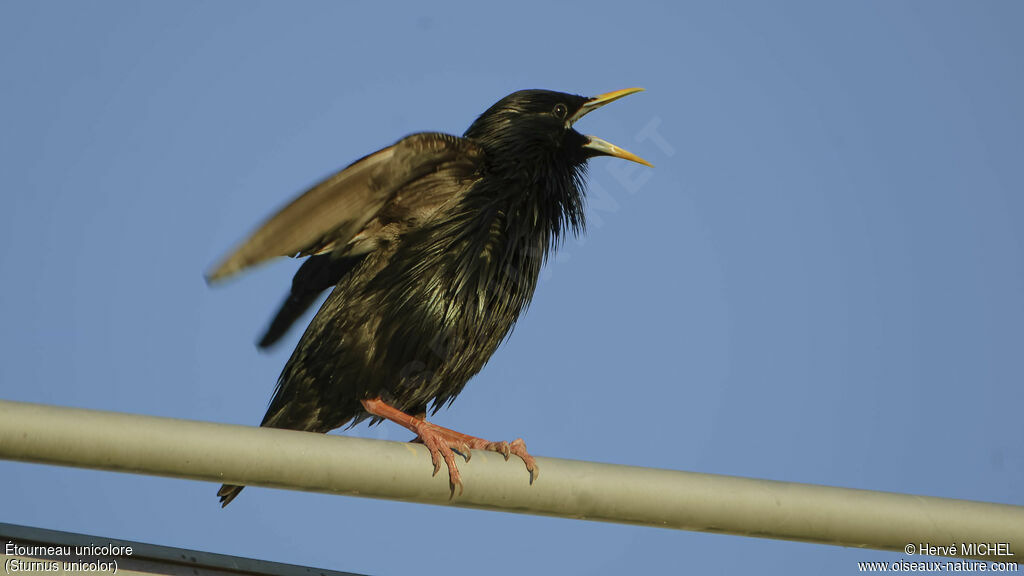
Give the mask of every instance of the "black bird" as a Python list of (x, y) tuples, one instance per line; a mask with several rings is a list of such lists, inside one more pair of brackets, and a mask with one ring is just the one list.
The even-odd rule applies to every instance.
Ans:
[[(471, 449), (484, 449), (521, 457), (533, 479), (539, 472), (523, 441), (489, 442), (426, 422), (426, 412), (450, 404), (504, 340), (531, 299), (543, 261), (568, 233), (580, 234), (584, 226), (584, 178), (587, 159), (605, 154), (649, 165), (646, 161), (601, 139), (574, 131), (573, 124), (590, 111), (642, 89), (633, 87), (590, 98), (544, 90), (522, 90), (506, 96), (483, 113), (461, 137), (438, 133), (416, 133), (361, 159), (310, 189), (268, 220), (207, 275), (210, 282), (219, 280), (276, 256), (309, 256), (294, 277), (291, 292), (259, 345), (275, 342), (324, 289), (334, 288), (310, 324), (284, 368), (261, 426), (325, 433), (346, 424), (388, 419), (410, 429), (430, 451), (436, 475), (442, 458), (447, 465), (452, 495), (462, 483), (452, 450), (469, 459)], [(217, 493), (224, 506), (244, 487), (224, 484)]]

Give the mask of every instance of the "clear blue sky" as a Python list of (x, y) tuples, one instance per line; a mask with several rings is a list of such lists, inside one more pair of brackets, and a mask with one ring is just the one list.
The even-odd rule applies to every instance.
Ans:
[[(591, 161), (590, 230), (547, 267), (532, 307), (511, 338), (438, 422), (489, 438), (524, 437), (537, 455), (1024, 504), (1024, 108), (1024, 4), (1016, 2), (883, 2), (536, 3), (466, 4), (451, 8), (323, 2), (6, 2), (0, 5), (0, 275), (0, 398), (240, 424), (257, 424), (298, 332), (270, 354), (259, 354), (253, 344), (289, 284), (296, 262), (278, 261), (225, 286), (206, 287), (202, 271), (272, 210), (324, 175), (413, 131), (461, 132), (489, 105), (512, 90), (541, 87), (590, 95), (636, 85), (648, 89), (589, 116), (578, 126), (652, 160), (654, 171), (606, 158)], [(722, 573), (813, 574), (854, 570), (856, 560), (896, 560), (893, 553), (254, 489), (221, 511), (213, 484), (0, 462), (3, 521), (342, 570), (373, 573), (523, 574)], [(353, 433), (404, 441), (410, 434), (388, 425)], [(661, 139), (638, 137), (653, 125)]]

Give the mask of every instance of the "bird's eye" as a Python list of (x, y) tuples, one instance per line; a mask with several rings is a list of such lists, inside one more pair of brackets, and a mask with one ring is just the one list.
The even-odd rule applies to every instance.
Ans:
[(557, 103), (554, 108), (552, 112), (554, 116), (560, 119), (564, 118), (567, 112), (567, 106), (561, 103)]

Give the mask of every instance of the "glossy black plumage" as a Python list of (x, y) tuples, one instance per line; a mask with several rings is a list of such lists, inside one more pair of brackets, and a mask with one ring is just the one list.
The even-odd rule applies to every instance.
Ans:
[[(575, 132), (571, 124), (588, 111), (637, 89), (591, 98), (540, 90), (517, 91), (482, 113), (461, 138), (437, 133), (415, 134), (358, 161), (311, 189), (269, 220), (209, 275), (213, 281), (275, 256), (311, 256), (296, 274), (291, 291), (259, 345), (274, 343), (325, 288), (334, 287), (298, 343), (281, 376), (261, 426), (324, 432), (369, 418), (360, 401), (376, 397), (409, 415), (434, 411), (451, 402), (506, 337), (532, 297), (543, 262), (567, 233), (579, 233), (584, 225), (583, 177), (587, 158), (603, 154), (644, 161), (601, 140)], [(218, 492), (225, 506), (242, 488), (226, 485)]]

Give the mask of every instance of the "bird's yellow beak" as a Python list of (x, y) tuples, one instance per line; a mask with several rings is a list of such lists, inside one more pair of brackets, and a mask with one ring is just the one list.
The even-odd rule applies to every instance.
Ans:
[[(574, 114), (566, 121), (571, 125), (588, 113), (609, 103), (631, 94), (643, 91), (645, 89), (636, 87), (614, 91), (599, 95), (590, 99)], [(592, 136), (587, 136), (588, 140), (584, 147), (595, 151), (600, 155), (612, 156), (639, 163), (653, 168), (651, 163), (624, 149), (616, 146), (602, 139)]]
[(652, 164), (638, 156), (628, 151), (595, 136), (587, 136), (588, 141), (583, 147), (596, 151), (600, 155), (612, 156), (642, 164), (653, 168)]
[(631, 94), (644, 91), (644, 88), (634, 87), (605, 93), (589, 99), (569, 120), (570, 124), (574, 123), (588, 113), (609, 103)]

